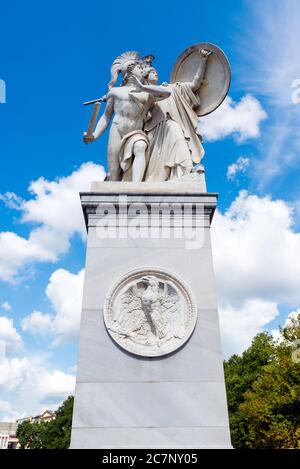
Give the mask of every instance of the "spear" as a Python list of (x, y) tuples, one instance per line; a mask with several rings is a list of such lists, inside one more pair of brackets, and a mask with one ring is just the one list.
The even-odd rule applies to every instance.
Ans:
[(103, 98), (100, 98), (93, 100), (85, 102), (82, 104), (86, 106), (87, 105), (96, 104), (94, 103), (100, 102), (100, 103), (104, 101), (105, 99), (105, 97), (101, 97)]

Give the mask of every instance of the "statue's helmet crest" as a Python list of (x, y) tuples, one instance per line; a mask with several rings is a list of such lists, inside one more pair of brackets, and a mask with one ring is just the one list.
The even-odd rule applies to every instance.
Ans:
[(111, 67), (111, 79), (108, 85), (109, 90), (116, 84), (119, 75), (121, 72), (123, 79), (127, 77), (128, 71), (133, 68), (135, 64), (139, 63), (143, 69), (145, 75), (153, 68), (152, 63), (155, 58), (154, 55), (150, 54), (143, 57), (140, 56), (138, 52), (134, 51), (127, 51), (118, 56), (114, 61)]
[(125, 78), (127, 70), (129, 66), (138, 63), (141, 59), (140, 55), (135, 51), (129, 51), (122, 54), (115, 59), (111, 67), (111, 79), (108, 85), (109, 90), (110, 89), (114, 86), (117, 81), (119, 73), (122, 73), (123, 78), (124, 76)]

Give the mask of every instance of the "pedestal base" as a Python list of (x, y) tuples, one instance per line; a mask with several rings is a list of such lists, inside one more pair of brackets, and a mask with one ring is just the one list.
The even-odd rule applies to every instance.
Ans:
[[(216, 204), (217, 194), (199, 193), (194, 187), (172, 186), (167, 191), (164, 183), (154, 191), (147, 192), (145, 184), (122, 183), (122, 201), (120, 206), (119, 194), (115, 191), (117, 183), (103, 183), (93, 184), (93, 192), (81, 195), (88, 231), (86, 266), (79, 350), (79, 358), (73, 420), (71, 448), (231, 448), (223, 370), (215, 287), (210, 240), (210, 224)], [(164, 357), (146, 358), (131, 354), (119, 347), (107, 332), (103, 319), (103, 307), (107, 293), (118, 279), (132, 270), (152, 267), (168, 270), (183, 279), (193, 293), (196, 302), (198, 315), (195, 329), (189, 340), (178, 350)], [(160, 229), (166, 222), (165, 208), (169, 204), (171, 214), (169, 222), (170, 236), (165, 238), (163, 232), (157, 237), (146, 236), (140, 237), (124, 236), (124, 229), (130, 227), (134, 217), (134, 211), (140, 210), (139, 227), (147, 230), (153, 221), (148, 210), (155, 207), (154, 225)], [(185, 223), (192, 228), (196, 224), (200, 242), (191, 247), (189, 236), (175, 237), (175, 231), (182, 216), (179, 207), (188, 209)], [(104, 216), (111, 220), (114, 213), (118, 216), (114, 227), (123, 229), (114, 236), (103, 238), (99, 228)], [(158, 205), (164, 203), (161, 211)]]

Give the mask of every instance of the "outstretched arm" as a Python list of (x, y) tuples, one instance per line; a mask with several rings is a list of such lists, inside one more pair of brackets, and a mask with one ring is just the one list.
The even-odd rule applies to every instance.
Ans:
[(84, 142), (86, 143), (90, 143), (93, 141), (97, 140), (105, 131), (109, 125), (113, 112), (113, 98), (112, 96), (108, 96), (105, 110), (103, 114), (99, 120), (94, 132), (93, 133), (91, 137), (90, 137), (85, 134), (84, 137)]
[(201, 49), (200, 52), (201, 60), (197, 71), (192, 82), (189, 83), (190, 86), (193, 92), (197, 91), (200, 87), (203, 81), (206, 69), (208, 57), (211, 55), (212, 51), (209, 51), (205, 49)]
[(136, 83), (137, 88), (141, 91), (147, 92), (152, 95), (155, 101), (156, 101), (168, 98), (171, 94), (171, 91), (166, 86), (154, 85), (146, 85), (142, 84), (138, 78), (134, 76), (133, 77)]

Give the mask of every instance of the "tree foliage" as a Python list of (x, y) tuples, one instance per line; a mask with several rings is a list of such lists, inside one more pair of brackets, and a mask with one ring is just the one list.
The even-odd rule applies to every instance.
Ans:
[(294, 341), (300, 338), (300, 316), (289, 321), (289, 325), (281, 330), (281, 339), (276, 341), (267, 333), (258, 334), (253, 340), (251, 346), (240, 356), (234, 355), (224, 363), (232, 442), (235, 448), (300, 448), (300, 363), (295, 362), (295, 348)]
[(39, 422), (30, 423), (28, 420), (20, 424), (17, 429), (17, 436), (19, 440), (19, 443), (22, 449), (69, 449), (70, 441), (73, 407), (73, 396), (69, 396), (63, 403), (56, 412), (56, 418), (49, 422)]

